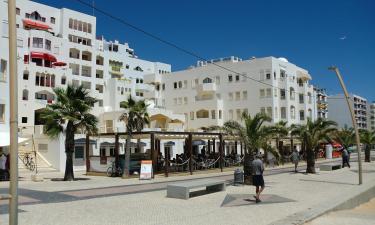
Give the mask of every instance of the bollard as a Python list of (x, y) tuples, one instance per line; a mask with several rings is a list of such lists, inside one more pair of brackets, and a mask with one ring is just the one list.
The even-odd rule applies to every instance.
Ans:
[(233, 182), (235, 186), (239, 184), (243, 184), (244, 172), (237, 168), (234, 172), (234, 182)]

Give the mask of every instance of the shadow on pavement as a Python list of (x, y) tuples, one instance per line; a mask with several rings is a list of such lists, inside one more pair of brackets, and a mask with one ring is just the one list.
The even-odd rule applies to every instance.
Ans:
[(323, 183), (339, 184), (346, 185), (350, 185), (357, 186), (358, 184), (343, 182), (332, 181), (322, 180), (316, 180), (304, 179), (300, 179), (300, 181), (314, 182)]

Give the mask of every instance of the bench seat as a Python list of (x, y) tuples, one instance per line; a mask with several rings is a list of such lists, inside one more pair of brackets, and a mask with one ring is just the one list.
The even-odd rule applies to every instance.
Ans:
[(334, 170), (341, 169), (342, 165), (339, 163), (329, 163), (331, 164), (326, 164), (320, 165), (320, 170), (323, 171), (330, 171)]
[(192, 180), (169, 184), (167, 186), (167, 197), (174, 198), (185, 199), (189, 199), (189, 197), (190, 189), (197, 188), (206, 187), (206, 190), (210, 192), (217, 191), (224, 191), (226, 187), (225, 182), (225, 180), (209, 179), (201, 179), (197, 180)]

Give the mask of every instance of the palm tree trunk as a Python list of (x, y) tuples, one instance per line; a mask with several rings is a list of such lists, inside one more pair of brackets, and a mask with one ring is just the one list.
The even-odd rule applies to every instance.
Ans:
[(66, 164), (65, 168), (64, 181), (72, 181), (74, 180), (73, 163), (74, 143), (74, 128), (73, 123), (69, 121), (66, 128), (65, 150), (66, 156)]
[(315, 168), (315, 156), (314, 151), (312, 147), (305, 144), (306, 150), (307, 157), (306, 161), (307, 159), (307, 164), (306, 173), (316, 173)]
[(284, 152), (282, 148), (280, 148), (280, 142), (279, 138), (276, 138), (276, 147), (279, 153), (280, 153), (281, 159), (281, 164), (284, 165)]
[(248, 150), (249, 149), (245, 148), (244, 165), (244, 183), (248, 185), (252, 185), (252, 167), (253, 155), (252, 151), (248, 152)]
[(366, 144), (365, 153), (365, 162), (371, 162), (370, 151), (371, 153), (371, 146), (368, 144)]
[(129, 177), (130, 173), (130, 149), (131, 135), (131, 131), (127, 129), (127, 136), (125, 146), (125, 154), (124, 169), (123, 178)]

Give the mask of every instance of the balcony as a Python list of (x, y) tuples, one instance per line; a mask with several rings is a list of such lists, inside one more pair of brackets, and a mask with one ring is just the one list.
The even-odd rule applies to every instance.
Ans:
[(216, 84), (214, 83), (204, 83), (200, 85), (197, 88), (197, 92), (199, 93), (203, 93), (216, 92), (217, 88), (216, 89)]
[(144, 93), (144, 98), (149, 99), (157, 99), (161, 97), (160, 92), (159, 92), (155, 90), (151, 90), (153, 91), (148, 91)]
[(155, 73), (151, 74), (148, 74), (144, 75), (144, 83), (153, 84), (161, 83), (162, 81), (162, 79), (161, 74)]

